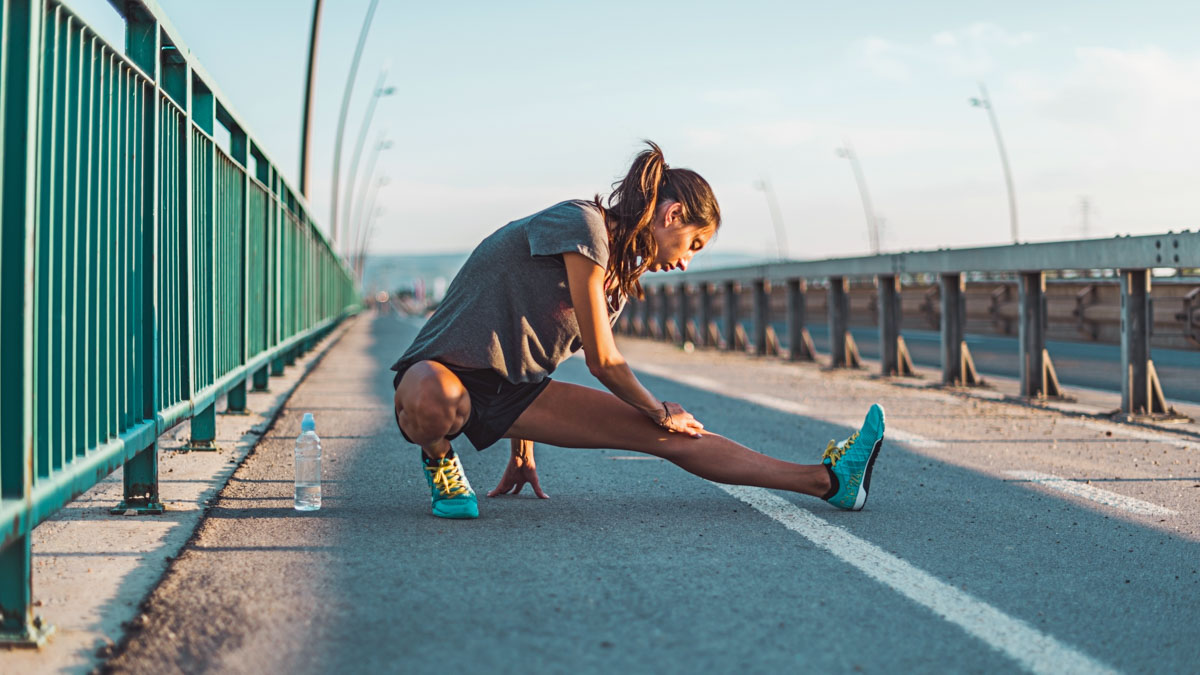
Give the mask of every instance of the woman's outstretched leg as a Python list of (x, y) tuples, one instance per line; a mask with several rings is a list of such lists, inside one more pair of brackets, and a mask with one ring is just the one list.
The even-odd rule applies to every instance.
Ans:
[(642, 452), (663, 458), (700, 477), (722, 483), (788, 490), (820, 497), (827, 496), (831, 487), (830, 472), (822, 464), (804, 465), (783, 461), (757, 452), (719, 435), (706, 432), (699, 438), (668, 432), (610, 393), (574, 384), (553, 381), (521, 415), (506, 435), (562, 447), (623, 449)]

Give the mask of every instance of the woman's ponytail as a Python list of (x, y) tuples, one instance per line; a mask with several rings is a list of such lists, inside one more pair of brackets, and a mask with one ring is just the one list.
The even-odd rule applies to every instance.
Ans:
[(717, 229), (720, 223), (719, 207), (708, 183), (695, 172), (685, 169), (670, 169), (659, 146), (646, 139), (649, 148), (638, 154), (624, 178), (614, 184), (605, 208), (597, 194), (594, 201), (610, 222), (610, 256), (605, 278), (610, 310), (616, 311), (622, 296), (642, 298), (643, 294), (638, 279), (646, 270), (658, 252), (651, 226), (660, 203), (669, 200), (678, 202), (682, 205), (681, 222)]

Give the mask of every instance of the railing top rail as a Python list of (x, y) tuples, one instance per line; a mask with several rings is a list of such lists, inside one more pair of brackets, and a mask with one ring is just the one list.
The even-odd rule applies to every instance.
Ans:
[(1120, 236), (1108, 239), (1074, 240), (959, 249), (944, 249), (808, 261), (789, 261), (671, 274), (642, 281), (646, 287), (687, 283), (749, 282), (761, 279), (778, 282), (793, 278), (856, 277), (913, 273), (1007, 272), (1085, 269), (1146, 269), (1160, 267), (1200, 267), (1200, 232), (1186, 232), (1136, 236)]
[[(181, 34), (170, 21), (165, 10), (154, 0), (107, 0), (119, 15), (129, 21), (131, 12), (143, 12), (154, 19), (175, 50), (172, 57), (186, 63), (193, 77), (201, 82), (221, 108), (219, 117), (225, 118), (245, 134), (257, 154), (275, 169), (279, 182), (306, 214), (312, 214), (313, 210), (304, 196), (285, 178), (280, 166), (257, 140), (259, 136), (252, 131), (250, 126), (236, 110), (217, 84), (215, 78), (210, 75), (187, 45)], [(152, 82), (157, 79), (145, 71), (125, 51), (125, 46), (115, 46), (97, 34), (98, 39), (123, 58), (126, 63)], [(53, 0), (77, 17), (82, 16), (75, 6), (76, 0)], [(315, 227), (324, 243), (332, 251), (324, 231), (319, 227)], [(315, 226), (317, 221), (310, 215), (308, 219)]]

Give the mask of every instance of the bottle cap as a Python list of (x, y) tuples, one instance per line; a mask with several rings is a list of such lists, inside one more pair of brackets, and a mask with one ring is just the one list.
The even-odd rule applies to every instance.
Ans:
[(315, 422), (312, 413), (305, 413), (302, 419), (301, 428), (302, 432), (315, 431)]

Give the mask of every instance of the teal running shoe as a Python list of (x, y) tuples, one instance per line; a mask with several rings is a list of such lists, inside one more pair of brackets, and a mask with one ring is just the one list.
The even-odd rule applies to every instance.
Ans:
[(875, 404), (869, 409), (861, 429), (839, 444), (831, 440), (823, 455), (822, 462), (835, 480), (830, 495), (825, 496), (826, 500), (838, 508), (855, 511), (861, 510), (866, 503), (874, 463), (883, 443), (885, 424), (884, 410), (880, 405)]
[(477, 498), (466, 477), (458, 456), (452, 451), (438, 461), (422, 456), (427, 482), (431, 491), (431, 500), (432, 514), (438, 517), (456, 519), (473, 519), (479, 517)]

